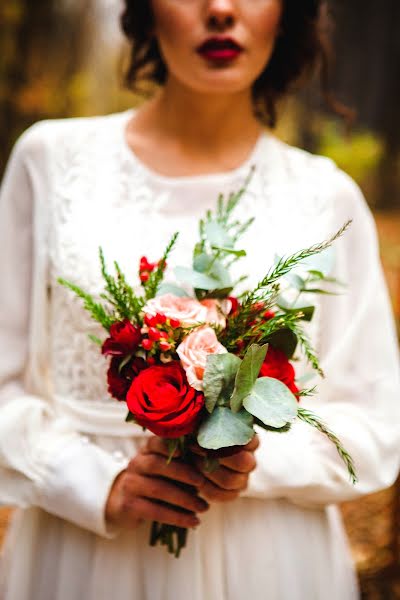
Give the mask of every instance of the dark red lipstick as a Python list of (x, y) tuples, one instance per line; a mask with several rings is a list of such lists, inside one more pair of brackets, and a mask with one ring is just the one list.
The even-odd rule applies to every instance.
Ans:
[(235, 40), (229, 37), (211, 37), (206, 40), (197, 48), (197, 52), (205, 59), (211, 61), (225, 62), (234, 60), (239, 56), (243, 49)]

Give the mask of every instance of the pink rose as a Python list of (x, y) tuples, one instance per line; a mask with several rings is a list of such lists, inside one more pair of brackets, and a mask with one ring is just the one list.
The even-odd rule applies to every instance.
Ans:
[(226, 353), (227, 350), (218, 340), (214, 330), (209, 327), (201, 327), (190, 333), (177, 348), (177, 352), (180, 358), (182, 366), (185, 370), (188, 381), (191, 386), (199, 391), (203, 391), (203, 386), (202, 382), (206, 366), (207, 356), (211, 354), (219, 354)]
[(230, 312), (232, 305), (231, 301), (228, 299), (221, 300), (213, 299), (206, 299), (201, 301), (201, 304), (207, 308), (207, 314), (205, 320), (206, 323), (212, 323), (217, 325), (225, 329), (226, 323), (226, 317)]
[(183, 326), (190, 326), (201, 322), (205, 322), (208, 308), (196, 300), (188, 297), (179, 297), (169, 293), (150, 299), (142, 310), (146, 315), (153, 316), (157, 314), (162, 314), (171, 319), (179, 320)]

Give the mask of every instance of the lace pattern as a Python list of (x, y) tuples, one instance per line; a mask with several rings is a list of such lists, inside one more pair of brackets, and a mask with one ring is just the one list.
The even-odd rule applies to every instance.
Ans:
[[(179, 243), (170, 261), (171, 271), (175, 264), (186, 264), (190, 261), (193, 243), (197, 235), (197, 221), (207, 208), (213, 206), (221, 183), (210, 180), (191, 189), (189, 183), (164, 187), (129, 156), (115, 137), (115, 129), (121, 126), (121, 120), (105, 117), (88, 119), (85, 126), (76, 126), (60, 135), (54, 166), (54, 191), (51, 204), (49, 247), (51, 304), (50, 309), (50, 337), (51, 377), (54, 394), (77, 401), (110, 402), (105, 381), (106, 361), (95, 344), (88, 337), (89, 332), (104, 339), (104, 330), (93, 322), (82, 306), (82, 302), (56, 281), (59, 276), (67, 279), (98, 296), (102, 288), (97, 249), (102, 246), (111, 269), (112, 260), (117, 260), (132, 282), (137, 276), (137, 264), (142, 253), (154, 258), (160, 255), (173, 232), (180, 231)], [(247, 272), (250, 276), (245, 287), (256, 284), (277, 255), (286, 254), (323, 239), (331, 233), (331, 204), (328, 194), (321, 193), (315, 174), (315, 158), (270, 139), (257, 157), (256, 173), (238, 214), (242, 219), (255, 215), (257, 220), (242, 241), (248, 255), (238, 268), (238, 275)], [(229, 181), (229, 189), (235, 189), (247, 174), (247, 169), (238, 169)], [(319, 312), (317, 307), (317, 316), (309, 328), (309, 334), (318, 346)], [(300, 370), (307, 369), (299, 363)]]

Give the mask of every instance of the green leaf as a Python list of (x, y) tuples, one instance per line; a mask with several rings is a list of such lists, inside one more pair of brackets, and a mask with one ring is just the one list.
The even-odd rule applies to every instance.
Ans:
[(102, 346), (103, 342), (96, 336), (92, 334), (88, 334), (89, 339), (97, 345), (100, 346)]
[(228, 297), (233, 290), (233, 287), (226, 287), (228, 288), (223, 288), (215, 290), (212, 290), (208, 291), (208, 293), (203, 296), (203, 299), (208, 298), (220, 299), (224, 299)]
[(209, 276), (186, 267), (176, 267), (175, 270), (176, 277), (181, 281), (188, 284), (194, 288), (207, 290), (220, 288), (221, 286), (219, 281), (213, 277)]
[(160, 296), (166, 294), (173, 294), (174, 296), (183, 297), (188, 297), (189, 295), (184, 289), (174, 284), (170, 283), (162, 283), (159, 287), (157, 292), (157, 296)]
[(300, 318), (308, 322), (312, 320), (315, 310), (315, 306), (297, 306), (289, 308), (280, 302), (277, 306), (287, 314), (291, 314), (295, 315), (302, 312), (304, 316)]
[(283, 427), (292, 422), (296, 419), (298, 410), (298, 404), (296, 399), (287, 386), (280, 381), (276, 379), (268, 377), (263, 377), (256, 380), (251, 392), (246, 397), (243, 402), (243, 406), (248, 412), (268, 426), (278, 429)]
[(234, 391), (230, 402), (232, 411), (236, 413), (241, 409), (244, 399), (251, 391), (256, 381), (268, 350), (268, 345), (260, 346), (256, 344), (252, 344), (248, 349), (238, 370), (235, 381)]
[(236, 250), (232, 248), (228, 248), (215, 246), (212, 246), (212, 249), (221, 252), (233, 255), (239, 258), (246, 256), (246, 251), (244, 250)]
[(195, 254), (193, 261), (193, 269), (198, 272), (205, 273), (211, 266), (213, 262), (215, 257), (211, 256), (204, 252)]
[(233, 241), (232, 237), (228, 234), (223, 226), (218, 223), (214, 221), (210, 221), (205, 224), (204, 231), (206, 236), (208, 240), (212, 246), (219, 246), (229, 248), (233, 247)]
[(212, 413), (218, 402), (221, 398), (228, 401), (232, 393), (234, 387), (235, 377), (241, 363), (241, 359), (231, 353), (208, 355), (203, 381), (204, 391), (207, 411)]
[(128, 412), (128, 413), (126, 417), (125, 422), (135, 422), (135, 418), (133, 414), (129, 411)]
[(297, 338), (294, 332), (287, 328), (285, 328), (276, 331), (269, 335), (267, 339), (268, 343), (270, 344), (275, 348), (280, 350), (284, 352), (288, 359), (292, 358), (296, 350), (298, 342)]
[(199, 429), (197, 440), (200, 446), (207, 449), (218, 450), (218, 449), (238, 445), (245, 445), (254, 437), (253, 418), (247, 412), (243, 410), (238, 413), (233, 413), (229, 408), (217, 406), (213, 412), (203, 422)]
[(289, 423), (280, 428), (277, 428), (269, 426), (265, 424), (261, 421), (259, 419), (255, 419), (253, 424), (257, 425), (267, 431), (273, 432), (276, 433), (286, 433), (291, 430), (292, 424), (293, 423)]
[(333, 292), (318, 288), (306, 288), (298, 290), (302, 293), (310, 293), (326, 295), (341, 295), (341, 294)]
[(305, 284), (305, 280), (298, 275), (293, 273), (288, 273), (285, 277), (290, 283), (292, 287), (299, 290), (303, 288)]

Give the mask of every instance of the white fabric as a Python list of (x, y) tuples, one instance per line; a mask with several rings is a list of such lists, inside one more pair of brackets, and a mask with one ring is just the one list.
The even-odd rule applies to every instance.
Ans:
[[(39, 122), (24, 133), (16, 144), (3, 181), (0, 200), (0, 501), (19, 506), (8, 537), (1, 566), (0, 593), (1, 600), (133, 600), (242, 600), (245, 596), (257, 600), (354, 600), (357, 596), (355, 578), (339, 514), (334, 504), (391, 485), (399, 470), (399, 363), (392, 318), (379, 260), (373, 221), (358, 187), (330, 161), (288, 146), (268, 134), (261, 136), (251, 156), (239, 169), (223, 174), (172, 178), (156, 174), (140, 162), (127, 146), (122, 132), (132, 110), (110, 116)], [(102, 286), (98, 263), (98, 248), (101, 244), (110, 265), (115, 258), (132, 280), (136, 277), (139, 258), (143, 254), (156, 261), (175, 230), (181, 234), (168, 266), (189, 263), (200, 217), (215, 204), (217, 192), (237, 189), (253, 163), (258, 168), (238, 211), (239, 218), (257, 217), (242, 243), (249, 254), (236, 271), (249, 273), (248, 285), (254, 284), (270, 266), (275, 254), (286, 254), (326, 238), (351, 217), (353, 228), (335, 245), (333, 275), (348, 284), (341, 296), (314, 298), (318, 312), (308, 331), (321, 357), (327, 379), (318, 382), (318, 394), (303, 403), (320, 414), (340, 437), (355, 460), (360, 482), (353, 488), (333, 446), (319, 433), (299, 423), (285, 436), (260, 431), (261, 444), (257, 454), (258, 465), (242, 498), (228, 505), (213, 505), (196, 531), (190, 533), (189, 545), (179, 560), (169, 557), (163, 548), (148, 548), (149, 523), (132, 532), (107, 531), (103, 507), (113, 480), (144, 440), (142, 430), (124, 422), (126, 408), (108, 397), (105, 382), (106, 362), (86, 334), (103, 335), (73, 295), (57, 283), (57, 276), (68, 279), (97, 294)], [(295, 366), (300, 376), (308, 371), (303, 360)]]

